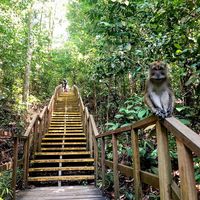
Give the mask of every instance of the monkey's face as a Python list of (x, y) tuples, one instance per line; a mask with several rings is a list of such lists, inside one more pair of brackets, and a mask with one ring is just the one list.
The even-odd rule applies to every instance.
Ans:
[(151, 80), (155, 82), (161, 82), (166, 80), (167, 76), (167, 67), (165, 63), (157, 61), (158, 62), (155, 62), (151, 64), (150, 65), (150, 72), (149, 70), (150, 80)]

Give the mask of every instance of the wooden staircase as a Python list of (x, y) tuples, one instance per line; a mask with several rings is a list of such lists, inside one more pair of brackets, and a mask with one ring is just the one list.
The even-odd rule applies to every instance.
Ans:
[(83, 124), (77, 96), (71, 91), (66, 93), (62, 92), (57, 98), (54, 104), (54, 107), (48, 131), (43, 137), (41, 143), (39, 151), (35, 152), (32, 159), (30, 160), (28, 182), (35, 185), (42, 184), (42, 185), (46, 184), (59, 185), (57, 186), (75, 184), (81, 181), (94, 182), (94, 160), (91, 155), (91, 152), (87, 150), (86, 136), (83, 130)]
[[(91, 186), (67, 186), (76, 183), (80, 185), (80, 182), (94, 182), (96, 187), (99, 180), (101, 182), (103, 191), (107, 187), (106, 182), (106, 167), (113, 171), (113, 183), (114, 199), (119, 200), (122, 193), (120, 189), (120, 174), (130, 178), (134, 177), (134, 190), (133, 194), (136, 200), (141, 200), (144, 195), (142, 189), (142, 182), (160, 190), (160, 200), (198, 200), (194, 172), (194, 165), (193, 156), (200, 156), (200, 136), (182, 123), (174, 117), (167, 118), (161, 121), (156, 116), (151, 116), (115, 130), (109, 131), (99, 134), (93, 117), (84, 105), (81, 96), (77, 87), (73, 86), (71, 92), (65, 93), (61, 92), (61, 84), (55, 88), (54, 93), (48, 105), (44, 107), (41, 113), (34, 115), (24, 135), (14, 136), (13, 153), (14, 151), (13, 162), (12, 184), (13, 196), (13, 200), (17, 199), (16, 198), (17, 168), (23, 166), (23, 184), (26, 189), (27, 183), (36, 185), (40, 184), (50, 186), (57, 185), (66, 187), (55, 187), (30, 189), (17, 195), (19, 200), (30, 200), (35, 199), (39, 200), (68, 199), (105, 199), (98, 190)], [(141, 131), (154, 124), (156, 128), (156, 138), (158, 153), (158, 174), (143, 171), (140, 166), (139, 142)], [(118, 158), (119, 135), (124, 134), (131, 136), (130, 145), (132, 148), (133, 154), (132, 163), (133, 167), (119, 163)], [(172, 176), (171, 160), (169, 148), (169, 142), (168, 138), (169, 132), (176, 140), (177, 152), (180, 182), (180, 186), (176, 183)], [(108, 140), (109, 144), (112, 137), (113, 161), (106, 160), (106, 144)], [(19, 146), (23, 146), (24, 154), (23, 159), (18, 159)], [(90, 156), (94, 154), (94, 159)], [(98, 170), (99, 165), (102, 170)]]

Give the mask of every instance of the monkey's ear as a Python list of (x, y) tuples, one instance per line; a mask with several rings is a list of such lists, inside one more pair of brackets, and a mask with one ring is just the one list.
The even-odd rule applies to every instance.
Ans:
[(153, 66), (154, 66), (155, 62), (150, 63), (148, 66), (150, 70)]

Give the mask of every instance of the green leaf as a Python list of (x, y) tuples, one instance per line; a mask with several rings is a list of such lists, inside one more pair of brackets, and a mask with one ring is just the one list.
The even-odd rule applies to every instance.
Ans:
[(178, 43), (174, 44), (174, 45), (177, 49), (181, 49), (181, 48), (180, 44), (176, 44)]
[(191, 76), (187, 82), (186, 81), (185, 86), (189, 86), (190, 84), (195, 83), (195, 82), (197, 79), (197, 77), (193, 76)]
[(138, 118), (141, 119), (145, 116), (146, 112), (146, 110), (140, 110), (138, 114)]
[(186, 119), (178, 119), (185, 125), (190, 125), (191, 123), (191, 121)]
[(114, 118), (118, 119), (124, 117), (124, 115), (120, 114), (118, 114), (114, 116), (116, 117)]
[(125, 50), (130, 51), (132, 47), (130, 43), (129, 43), (125, 46)]
[(181, 111), (186, 109), (187, 108), (183, 106), (181, 107), (177, 107), (175, 108), (178, 112), (182, 112)]
[(177, 51), (176, 49), (176, 54), (178, 55), (182, 53), (182, 50), (178, 49)]

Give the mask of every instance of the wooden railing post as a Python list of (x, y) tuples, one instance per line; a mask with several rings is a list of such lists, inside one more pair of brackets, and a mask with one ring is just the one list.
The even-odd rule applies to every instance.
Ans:
[(43, 127), (44, 129), (43, 125), (44, 127), (43, 121), (44, 123), (44, 118), (43, 118), (39, 120), (39, 131), (38, 144), (38, 149), (36, 150), (41, 151), (41, 145), (43, 134)]
[(160, 195), (160, 199), (163, 200), (171, 200), (171, 182), (172, 178), (171, 177), (171, 163), (169, 154), (168, 141), (168, 137), (166, 128), (163, 127), (159, 121), (157, 121), (156, 126), (157, 139), (158, 151), (158, 163), (159, 179)]
[(178, 161), (180, 177), (181, 195), (181, 200), (197, 200), (197, 192), (195, 187), (194, 168), (192, 156), (192, 152), (186, 147), (185, 146), (182, 142), (177, 139), (176, 141), (177, 143)]
[(35, 156), (35, 154), (36, 150), (37, 152), (38, 138), (38, 118), (37, 118), (33, 127), (33, 160)]
[(101, 142), (101, 161), (102, 175), (102, 188), (104, 191), (105, 187), (105, 139), (106, 138), (102, 137)]
[(24, 148), (24, 173), (23, 178), (24, 182), (24, 186), (26, 189), (28, 176), (29, 164), (29, 145), (30, 139), (28, 136), (25, 141)]
[(115, 200), (118, 200), (120, 196), (119, 191), (119, 180), (118, 165), (118, 158), (117, 143), (117, 136), (113, 134), (112, 134), (113, 150), (113, 168), (114, 184), (114, 195)]
[(139, 146), (138, 142), (139, 142), (138, 138), (138, 134), (133, 128), (131, 131), (132, 151), (133, 149), (133, 173), (134, 181), (135, 195), (135, 199), (137, 200), (141, 200), (142, 198), (142, 187), (140, 173), (140, 161), (139, 150)]
[(87, 142), (86, 147), (88, 151), (89, 149), (89, 135), (90, 131), (89, 122), (89, 116), (87, 119), (87, 129), (86, 138)]
[(17, 199), (16, 198), (16, 191), (17, 175), (17, 169), (18, 155), (18, 151), (19, 139), (18, 137), (14, 137), (14, 145), (13, 152), (14, 150), (13, 161), (13, 166), (12, 181), (12, 188), (13, 200)]
[(93, 149), (92, 136), (92, 126), (90, 118), (89, 119), (89, 149), (91, 153), (91, 158), (93, 154)]
[(98, 176), (98, 141), (93, 134), (93, 138), (94, 150), (94, 160), (95, 164), (94, 162), (95, 166), (94, 164), (95, 170), (95, 186), (97, 186)]
[(44, 127), (45, 133), (48, 132), (48, 121), (49, 115), (48, 117), (49, 113), (49, 110), (47, 108), (47, 111), (45, 115), (44, 123), (45, 129)]

